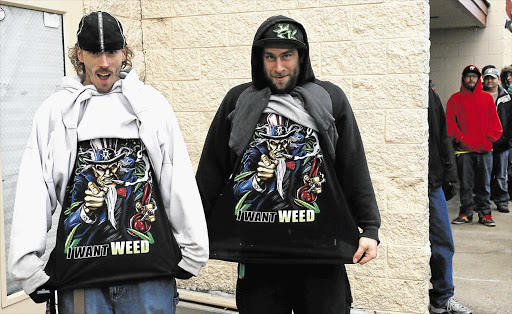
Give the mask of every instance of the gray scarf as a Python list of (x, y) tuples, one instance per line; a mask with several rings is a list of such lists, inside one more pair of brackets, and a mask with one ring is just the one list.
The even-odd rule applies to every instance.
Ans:
[[(270, 88), (267, 87), (261, 90), (257, 90), (254, 86), (251, 86), (242, 93), (238, 99), (234, 110), (230, 113), (228, 117), (231, 121), (231, 131), (229, 141), (229, 146), (238, 156), (242, 155), (253, 136), (256, 125), (265, 109), (268, 105), (271, 94)], [(306, 83), (301, 86), (296, 86), (292, 92), (290, 93), (292, 97), (296, 97), (301, 100), (307, 113), (313, 117), (319, 133), (324, 140), (323, 142), (329, 156), (335, 160), (335, 149), (338, 136), (333, 115), (332, 101), (328, 92), (317, 84), (311, 83)]]

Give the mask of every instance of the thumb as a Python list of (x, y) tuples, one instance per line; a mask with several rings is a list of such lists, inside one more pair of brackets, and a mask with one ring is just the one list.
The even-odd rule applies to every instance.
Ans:
[(359, 246), (357, 251), (355, 253), (353, 257), (353, 263), (357, 263), (362, 258), (365, 251), (365, 248), (361, 246)]

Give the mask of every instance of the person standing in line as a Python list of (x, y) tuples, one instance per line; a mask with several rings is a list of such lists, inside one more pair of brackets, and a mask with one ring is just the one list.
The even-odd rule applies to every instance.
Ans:
[(505, 89), (510, 93), (512, 93), (512, 63), (511, 65), (505, 66), (501, 71), (500, 75), (502, 86)]
[(349, 263), (365, 264), (376, 257), (380, 217), (361, 138), (351, 107), (343, 91), (332, 83), (315, 79), (309, 56), (309, 44), (304, 27), (296, 21), (284, 16), (273, 16), (262, 23), (254, 37), (251, 60), (252, 70), (252, 82), (234, 87), (227, 93), (211, 125), (205, 143), (196, 176), (207, 219), (210, 242), (210, 258), (239, 262), (239, 277), (236, 290), (236, 301), (239, 313), (349, 313), (352, 301), (349, 282), (344, 264)]
[(509, 196), (507, 184), (507, 172), (509, 160), (509, 153), (512, 146), (511, 140), (512, 128), (511, 114), (512, 108), (512, 97), (506, 90), (499, 85), (500, 76), (498, 71), (493, 65), (489, 65), (483, 68), (483, 90), (491, 94), (495, 102), (497, 111), (503, 130), (502, 134), (499, 140), (493, 143), (493, 164), (491, 176), (491, 197), (496, 205), (498, 212), (509, 213)]
[(479, 69), (473, 65), (468, 65), (462, 72), (460, 91), (452, 95), (448, 101), (446, 115), (448, 135), (452, 139), (456, 157), (457, 170), (460, 186), (460, 206), (459, 215), (451, 223), (456, 224), (463, 224), (472, 222), (474, 211), (478, 213), (480, 223), (491, 228), (496, 225), (492, 218), (491, 212), (490, 189), (490, 181), (492, 165), (492, 143), (498, 140), (503, 132), (492, 96), (482, 90), (481, 74)]
[(452, 160), (453, 152), (451, 141), (447, 134), (446, 120), (444, 110), (440, 99), (435, 90), (435, 86), (430, 79), (429, 86), (428, 121), (429, 127), (429, 172), (428, 176), (429, 188), (429, 238), (432, 252), (430, 262), (432, 288), (429, 292), (430, 299), (429, 308), (430, 313), (472, 314), (470, 310), (459, 302), (454, 296), (453, 273), (453, 264), (454, 246), (446, 202), (456, 195), (456, 184), (457, 180), (456, 167)]
[[(175, 278), (187, 279), (197, 275), (208, 259), (208, 242), (206, 224), (189, 156), (172, 107), (160, 92), (140, 81), (134, 68), (130, 68), (132, 53), (126, 42), (120, 21), (107, 12), (97, 11), (83, 16), (79, 23), (76, 45), (68, 50), (78, 76), (63, 77), (63, 90), (53, 94), (41, 105), (35, 116), (31, 135), (20, 166), (13, 218), (9, 259), (10, 275), (36, 303), (45, 302), (58, 290), (58, 308), (60, 313), (174, 313), (178, 299)], [(41, 257), (45, 250), (47, 234), (58, 202), (62, 207), (58, 225), (56, 244), (45, 267)]]
[[(507, 66), (506, 66), (501, 70), (500, 77), (501, 81), (501, 85), (508, 93), (512, 95), (512, 64)], [(507, 182), (509, 198), (512, 199), (512, 147), (509, 153), (509, 163), (507, 172), (508, 176), (508, 178)]]

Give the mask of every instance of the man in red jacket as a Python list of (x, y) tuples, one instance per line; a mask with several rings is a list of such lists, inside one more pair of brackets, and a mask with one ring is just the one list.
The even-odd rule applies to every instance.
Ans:
[(490, 179), (492, 167), (492, 143), (499, 139), (502, 133), (502, 126), (499, 119), (493, 97), (482, 90), (481, 73), (475, 65), (469, 65), (462, 71), (461, 87), (459, 92), (453, 94), (448, 101), (446, 114), (448, 134), (453, 142), (460, 185), (460, 209), (458, 217), (453, 220), (452, 224), (464, 224), (472, 221), (474, 210), (479, 214), (479, 222), (486, 226), (492, 227), (497, 224), (492, 220), (490, 194)]

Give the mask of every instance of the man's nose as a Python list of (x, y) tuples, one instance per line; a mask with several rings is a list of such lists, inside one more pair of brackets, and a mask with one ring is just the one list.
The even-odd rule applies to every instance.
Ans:
[(276, 66), (276, 70), (277, 72), (281, 72), (285, 69), (284, 66), (283, 62), (279, 59), (277, 59)]
[(100, 58), (100, 62), (99, 66), (104, 67), (108, 67), (109, 65), (109, 61), (107, 56), (105, 52), (103, 54), (102, 52)]

